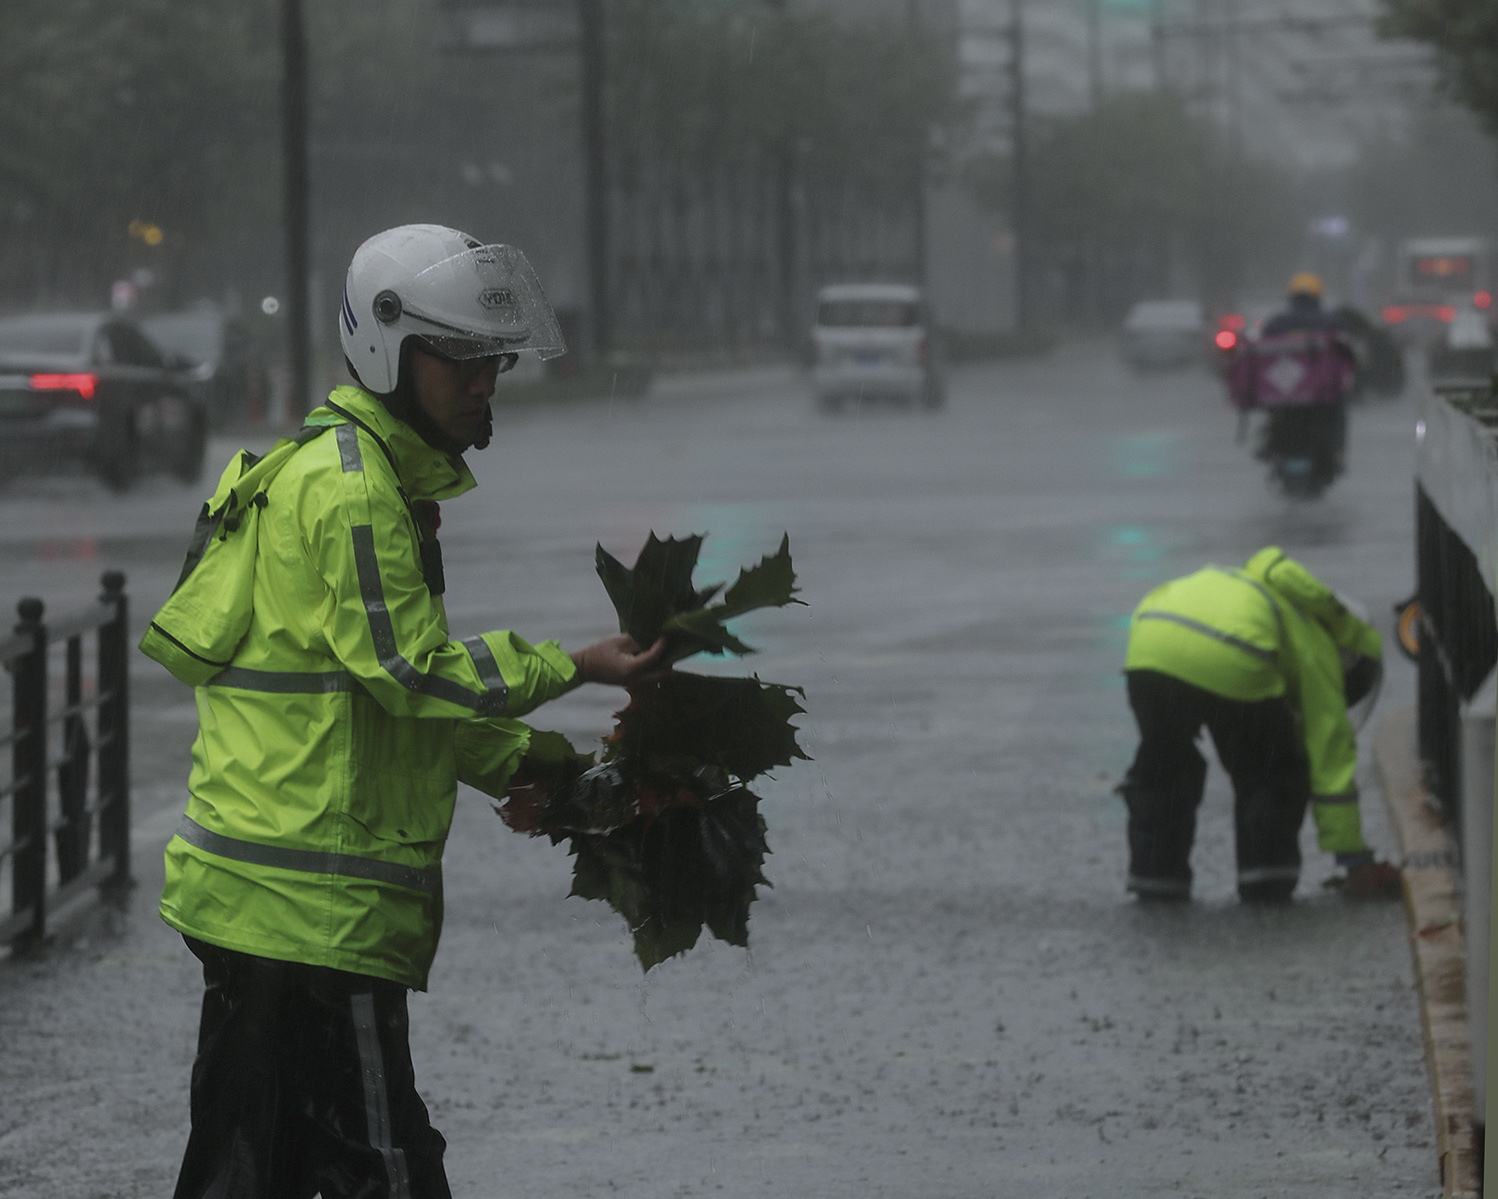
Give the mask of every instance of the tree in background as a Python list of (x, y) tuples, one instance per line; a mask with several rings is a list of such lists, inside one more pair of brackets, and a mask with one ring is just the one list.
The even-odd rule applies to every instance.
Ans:
[[(1188, 277), (1209, 306), (1230, 303), (1244, 282), (1251, 250), (1271, 241), (1284, 218), (1284, 187), (1273, 171), (1238, 154), (1210, 123), (1192, 114), (1182, 98), (1166, 91), (1115, 94), (1087, 112), (1036, 123), (1029, 150), (1031, 223), (1038, 277), (1052, 279), (1052, 301), (1067, 321), (1110, 324), (1136, 299), (1166, 296), (1179, 277)], [(974, 162), (968, 177), (980, 199), (1003, 211), (1012, 194), (1007, 159), (989, 155)]]
[(755, 1), (731, 5), (695, 3), (691, 0), (620, 0), (610, 5), (609, 108), (623, 323), (638, 336), (663, 333), (671, 340), (739, 342), (763, 338), (785, 266), (777, 239), (789, 232), (791, 287), (799, 299), (829, 277), (914, 275), (916, 181), (936, 126), (951, 117), (953, 92), (950, 63), (935, 41), (889, 23), (837, 21), (825, 14)]
[(166, 266), (231, 223), (262, 212), (274, 198), (275, 33), (259, 7), (218, 0), (8, 0), (0, 21), (0, 257), (13, 303), (18, 291), (29, 301), (52, 292), (77, 302), (79, 292), (95, 294), (132, 265)]
[(1381, 30), (1385, 35), (1407, 37), (1427, 43), (1438, 51), (1450, 93), (1459, 101), (1477, 113), (1490, 133), (1498, 133), (1498, 5), (1489, 0), (1381, 0), (1384, 15)]

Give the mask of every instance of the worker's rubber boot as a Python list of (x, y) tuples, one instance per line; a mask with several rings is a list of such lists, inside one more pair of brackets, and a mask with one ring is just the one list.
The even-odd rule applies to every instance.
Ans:
[(1144, 901), (1180, 902), (1189, 900), (1192, 881), (1189, 857), (1194, 838), (1196, 809), (1200, 794), (1199, 786), (1192, 788), (1190, 778), (1182, 780), (1186, 785), (1166, 789), (1139, 784), (1130, 774), (1117, 789), (1129, 809), (1128, 835), (1130, 862), (1126, 888)]
[(1279, 905), (1289, 903), (1298, 882), (1301, 866), (1298, 836), (1307, 801), (1298, 788), (1259, 786), (1247, 793), (1235, 795), (1235, 828), (1239, 899), (1246, 904)]

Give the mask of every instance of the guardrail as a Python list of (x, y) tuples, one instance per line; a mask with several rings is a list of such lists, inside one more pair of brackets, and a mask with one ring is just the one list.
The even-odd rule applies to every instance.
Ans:
[[(10, 912), (0, 914), (0, 942), (21, 950), (38, 944), (45, 935), (47, 914), (82, 897), (91, 887), (116, 894), (130, 885), (129, 704), (125, 576), (113, 570), (102, 577), (103, 594), (95, 605), (49, 625), (44, 622), (44, 604), (34, 597), (20, 600), (14, 636), (0, 641), (0, 664), (11, 674), (13, 686), (12, 730), (0, 738), (0, 749), (11, 748), (12, 772), (8, 784), (0, 789), (0, 805), (10, 804), (11, 839), (0, 844), (0, 874), (10, 872)], [(52, 650), (62, 646), (62, 707), (50, 712)], [(92, 633), (97, 644), (92, 686), (84, 670), (84, 640)]]
[(1490, 406), (1486, 384), (1480, 389), (1450, 389), (1426, 398), (1417, 427), (1416, 565), (1421, 621), (1419, 641), (1419, 747), (1429, 793), (1439, 801), (1455, 829), (1461, 827), (1461, 772), (1459, 732), (1462, 705), (1471, 700), (1498, 662), (1498, 625), (1493, 594), (1498, 587), (1498, 407)]

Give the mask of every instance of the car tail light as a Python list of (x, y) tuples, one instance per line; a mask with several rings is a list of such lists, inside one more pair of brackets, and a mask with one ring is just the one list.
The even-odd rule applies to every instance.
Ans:
[(1395, 324), (1403, 322), (1406, 318), (1408, 314), (1406, 309), (1401, 306), (1388, 306), (1383, 309), (1382, 315), (1385, 322), (1389, 324)]
[(77, 392), (83, 399), (90, 400), (94, 398), (99, 376), (91, 373), (41, 373), (30, 376), (31, 387), (35, 390), (68, 390)]
[(1447, 305), (1440, 307), (1438, 313), (1440, 319), (1444, 322), (1448, 323), (1454, 320), (1456, 313), (1456, 307)]
[[(1220, 317), (1220, 328), (1225, 331), (1240, 332), (1246, 328), (1246, 318), (1242, 314), (1230, 313)], [(1222, 348), (1230, 348), (1230, 344)]]
[(1238, 342), (1238, 335), (1232, 329), (1224, 328), (1216, 334), (1214, 340), (1219, 349), (1226, 351), (1233, 349)]
[(1492, 303), (1492, 296), (1488, 291), (1484, 290), (1476, 293), (1473, 300), (1475, 306), (1480, 309), (1488, 309)]

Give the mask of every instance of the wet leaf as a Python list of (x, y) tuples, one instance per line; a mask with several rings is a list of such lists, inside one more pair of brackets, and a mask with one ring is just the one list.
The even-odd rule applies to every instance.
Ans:
[(670, 640), (666, 659), (671, 663), (699, 652), (746, 655), (755, 651), (727, 629), (726, 621), (755, 609), (803, 602), (795, 599), (795, 577), (786, 534), (776, 554), (765, 556), (758, 565), (742, 570), (719, 604), (707, 606), (723, 587), (721, 583), (696, 591), (691, 582), (702, 540), (701, 535), (660, 541), (651, 532), (633, 568), (626, 568), (600, 546), (596, 547), (597, 571), (619, 615), (620, 628), (642, 646), (648, 646), (664, 633)]
[[(635, 688), (599, 758), (581, 755), (559, 734), (535, 732), (499, 813), (517, 831), (569, 841), (574, 860), (571, 896), (606, 902), (623, 917), (633, 936), (635, 952), (645, 970), (695, 946), (705, 925), (714, 937), (747, 947), (749, 914), (769, 851), (757, 796), (742, 785), (770, 769), (803, 757), (791, 719), (803, 711), (801, 689), (748, 678), (720, 678), (673, 672), (657, 682)], [(620, 627), (644, 645), (666, 630), (676, 656), (700, 650), (750, 652), (723, 627), (726, 620), (756, 608), (798, 602), (787, 542), (740, 575), (717, 606), (705, 607), (722, 585), (696, 590), (691, 581), (702, 538), (658, 540), (652, 534), (632, 569), (598, 548), (598, 572), (620, 616)]]
[(677, 760), (719, 767), (743, 783), (771, 769), (808, 757), (801, 750), (790, 718), (805, 711), (796, 697), (805, 695), (799, 688), (747, 679), (709, 677), (674, 671), (660, 681), (633, 689), (629, 706), (618, 715), (618, 728), (609, 752), (646, 760)]

